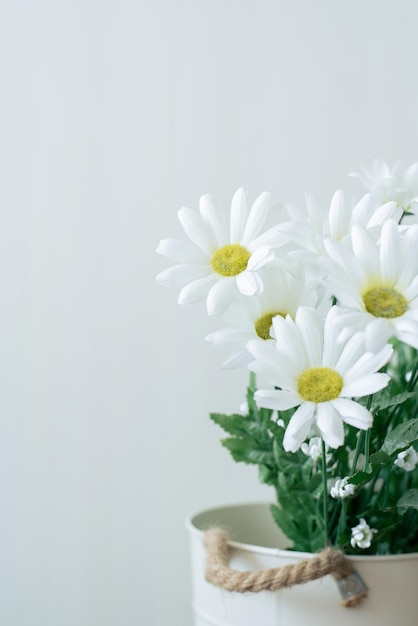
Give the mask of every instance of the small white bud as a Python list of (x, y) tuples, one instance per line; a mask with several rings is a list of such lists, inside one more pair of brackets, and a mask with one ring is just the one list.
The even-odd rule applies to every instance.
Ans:
[(343, 499), (350, 496), (354, 494), (355, 488), (353, 484), (348, 483), (349, 477), (345, 477), (341, 479), (340, 478), (336, 479), (333, 485), (330, 489), (330, 493), (331, 497)]
[(365, 519), (361, 518), (359, 524), (351, 529), (352, 535), (350, 542), (352, 547), (358, 547), (362, 549), (368, 549), (371, 545), (372, 539), (377, 530), (370, 528)]
[(409, 448), (403, 451), (398, 454), (394, 464), (403, 469), (407, 472), (413, 471), (416, 467), (418, 463), (418, 455), (415, 449), (411, 445)]
[(301, 445), (301, 449), (304, 454), (311, 457), (314, 462), (315, 462), (321, 457), (322, 453), (322, 442), (320, 437), (312, 437), (308, 443), (304, 443)]

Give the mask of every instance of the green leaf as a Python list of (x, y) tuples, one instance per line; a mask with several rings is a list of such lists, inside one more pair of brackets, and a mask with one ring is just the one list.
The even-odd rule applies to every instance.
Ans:
[(415, 392), (403, 392), (392, 396), (387, 393), (382, 395), (378, 397), (377, 402), (372, 404), (371, 411), (373, 413), (395, 406), (401, 405), (409, 399), (415, 396)]
[(274, 466), (274, 458), (272, 452), (258, 448), (254, 441), (248, 438), (228, 438), (221, 440), (222, 445), (229, 450), (232, 456), (235, 461), (253, 464), (262, 464)]
[(409, 509), (413, 509), (418, 510), (418, 489), (410, 489), (402, 495), (402, 496), (398, 501), (396, 505), (402, 514), (406, 512), (408, 508)]
[(276, 438), (274, 438), (273, 443), (273, 449), (272, 447), (274, 459), (277, 465), (280, 466), (282, 459), (283, 453), (283, 449), (281, 445), (278, 442)]
[(277, 481), (277, 473), (269, 467), (263, 464), (259, 464), (258, 472), (258, 476), (260, 483), (265, 484), (271, 484), (275, 485)]
[(418, 418), (413, 418), (399, 425), (386, 436), (382, 449), (387, 455), (392, 456), (398, 452), (407, 448), (415, 442), (418, 441)]
[(350, 477), (348, 482), (356, 486), (359, 486), (366, 483), (370, 481), (373, 475), (373, 473), (371, 472), (357, 471)]
[(281, 508), (275, 505), (271, 505), (270, 509), (275, 522), (290, 541), (293, 541), (296, 546), (301, 550), (310, 550), (310, 545), (305, 533), (301, 531), (295, 523), (290, 515)]
[(377, 470), (382, 468), (391, 464), (391, 459), (389, 455), (382, 449), (371, 455), (370, 460), (371, 465), (373, 470)]
[(371, 469), (369, 472), (363, 471), (358, 471), (353, 474), (349, 479), (349, 483), (358, 486), (368, 483), (382, 468), (391, 465), (392, 463), (391, 457), (385, 452), (381, 450), (370, 456)]
[(318, 488), (321, 487), (321, 492), (322, 490), (322, 476), (320, 472), (318, 472), (312, 476), (312, 478), (309, 484), (309, 493), (315, 495), (317, 495)]
[(249, 429), (249, 421), (246, 417), (239, 414), (235, 414), (229, 415), (217, 413), (210, 413), (210, 419), (228, 433), (232, 435), (238, 435), (238, 436), (247, 434)]

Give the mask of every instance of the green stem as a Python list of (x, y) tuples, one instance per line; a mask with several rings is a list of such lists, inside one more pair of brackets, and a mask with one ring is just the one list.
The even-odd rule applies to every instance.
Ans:
[[(368, 472), (370, 471), (370, 448), (371, 432), (371, 428), (370, 428), (366, 431), (365, 436), (365, 471)], [(368, 397), (367, 405), (367, 409), (370, 410), (372, 402), (373, 394)]]
[(360, 430), (359, 433), (355, 452), (351, 471), (351, 475), (353, 475), (356, 471), (357, 464), (359, 456), (363, 447), (364, 434), (364, 430)]
[(324, 530), (325, 546), (328, 546), (329, 542), (328, 517), (328, 493), (327, 474), (326, 451), (326, 446), (324, 441), (322, 438), (321, 442), (322, 446), (322, 459), (321, 457), (322, 465), (322, 470), (323, 492), (323, 510)]
[(365, 444), (364, 448), (365, 452), (365, 471), (368, 472), (370, 471), (370, 447), (371, 429), (368, 429), (365, 433)]
[(407, 388), (408, 391), (412, 391), (416, 385), (418, 377), (418, 358), (415, 364), (415, 366), (411, 374), (410, 380), (409, 380)]
[(250, 370), (249, 377), (249, 384), (248, 386), (251, 391), (254, 392), (256, 388), (256, 376), (255, 372), (251, 371)]
[(340, 539), (343, 534), (345, 530), (347, 518), (347, 503), (345, 499), (342, 499), (341, 504), (341, 510), (338, 528), (338, 533), (337, 537), (338, 543), (340, 543)]

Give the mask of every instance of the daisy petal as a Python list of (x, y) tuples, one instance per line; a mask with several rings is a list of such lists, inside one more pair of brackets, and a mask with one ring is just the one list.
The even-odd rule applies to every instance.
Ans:
[(404, 295), (407, 299), (407, 300), (411, 301), (418, 297), (418, 275), (416, 275), (412, 280), (408, 286), (403, 290)]
[(369, 227), (370, 223), (369, 221), (373, 203), (371, 193), (365, 194), (355, 206), (353, 209), (351, 219), (353, 224), (358, 223)]
[(392, 219), (399, 223), (403, 212), (402, 208), (398, 207), (394, 201), (390, 201), (382, 205), (375, 210), (372, 216), (367, 225), (368, 228), (371, 228), (377, 225), (384, 224), (387, 220)]
[(239, 329), (233, 328), (224, 328), (219, 330), (218, 330), (211, 333), (205, 337), (205, 340), (215, 345), (239, 343), (243, 345), (247, 342), (250, 337), (245, 333)]
[(384, 224), (382, 228), (380, 248), (380, 257), (381, 275), (384, 282), (387, 282), (392, 285), (396, 280), (399, 273), (398, 263), (401, 258), (400, 251), (400, 239), (398, 225), (392, 220), (390, 220)]
[(367, 325), (373, 318), (369, 313), (361, 311), (356, 311), (343, 314), (340, 319), (338, 340), (342, 342), (346, 341), (354, 334), (360, 332), (364, 332)]
[(321, 362), (323, 343), (322, 323), (319, 317), (312, 314), (313, 309), (306, 307), (300, 307), (297, 312), (296, 319), (306, 351), (308, 363), (310, 367), (318, 366)]
[(286, 410), (297, 406), (301, 400), (299, 396), (296, 392), (284, 390), (257, 390), (254, 395), (255, 400), (258, 406), (275, 410)]
[(199, 205), (199, 211), (204, 221), (206, 222), (210, 229), (214, 234), (217, 247), (221, 247), (227, 240), (227, 229), (223, 214), (214, 206), (213, 201), (210, 195), (205, 195), (200, 198)]
[(206, 266), (194, 265), (176, 265), (159, 273), (156, 279), (159, 283), (165, 286), (182, 287), (199, 279), (206, 278), (208, 277), (208, 270)]
[(261, 279), (256, 273), (246, 270), (236, 276), (236, 282), (239, 292), (247, 296), (253, 296), (258, 295), (262, 292), (263, 286)]
[(264, 225), (269, 207), (270, 195), (268, 192), (264, 192), (256, 199), (250, 211), (243, 235), (242, 239), (240, 243), (245, 246), (260, 233), (261, 229)]
[(178, 299), (178, 303), (183, 306), (199, 302), (206, 299), (207, 295), (213, 284), (216, 279), (217, 278), (212, 275), (205, 277), (194, 281), (185, 286), (180, 292)]
[(231, 354), (229, 358), (222, 364), (222, 369), (234, 369), (242, 367), (250, 362), (251, 358), (250, 354), (245, 350), (237, 350)]
[(250, 333), (254, 333), (254, 319), (258, 319), (261, 315), (260, 307), (258, 298), (251, 298), (243, 297), (244, 303), (233, 301), (224, 312), (223, 317), (229, 325), (240, 328), (240, 329)]
[(173, 238), (171, 239), (164, 239), (159, 242), (156, 252), (171, 259), (180, 264), (188, 264), (192, 263), (199, 264), (204, 264), (207, 260), (207, 254), (190, 242), (188, 241)]
[(340, 190), (336, 191), (332, 199), (329, 212), (330, 234), (334, 239), (339, 239), (348, 231), (348, 223), (349, 213), (344, 210), (344, 193)]
[(202, 250), (211, 256), (217, 246), (214, 234), (209, 232), (207, 226), (203, 221), (202, 217), (187, 207), (183, 207), (178, 212), (178, 218), (185, 232), (191, 241)]
[(413, 347), (418, 350), (418, 337), (416, 334), (412, 334), (400, 331), (397, 335), (398, 339), (404, 343)]
[[(361, 288), (365, 281), (365, 275), (361, 265), (357, 262), (355, 257), (352, 252), (339, 242), (333, 239), (325, 239), (324, 244), (326, 251), (333, 263), (330, 267), (332, 276), (333, 270), (336, 274), (337, 278), (337, 284), (341, 280), (341, 276), (346, 277), (349, 271), (350, 281), (347, 281), (348, 284), (353, 284), (359, 288)], [(344, 294), (345, 283), (337, 295), (342, 305), (345, 305)]]
[(207, 311), (210, 316), (222, 313), (229, 305), (237, 293), (235, 278), (224, 278), (220, 280), (214, 277), (216, 281), (210, 289), (207, 299)]
[[(352, 243), (354, 255), (360, 265), (364, 268), (367, 275), (379, 276), (379, 257), (377, 247), (370, 234), (367, 230), (359, 225), (354, 225), (352, 231)], [(349, 272), (351, 272), (351, 267), (347, 266)]]
[(345, 372), (344, 380), (346, 386), (353, 383), (359, 379), (374, 373), (387, 364), (391, 357), (393, 352), (393, 348), (390, 344), (386, 344), (379, 352), (375, 353), (365, 352), (349, 370)]
[(347, 342), (343, 348), (339, 359), (335, 365), (335, 369), (344, 377), (345, 372), (355, 365), (356, 361), (361, 357), (365, 349), (365, 341), (363, 333), (355, 333)]
[(341, 325), (340, 321), (342, 317), (342, 311), (338, 306), (334, 306), (328, 311), (324, 325), (324, 332), (322, 365), (325, 366), (334, 368), (335, 364), (338, 360), (341, 351), (343, 347), (343, 344), (339, 342), (339, 336), (341, 333)]
[(366, 347), (369, 352), (378, 352), (389, 339), (395, 335), (395, 329), (389, 320), (382, 318), (376, 318), (366, 325), (365, 335)]
[(275, 258), (274, 251), (268, 246), (260, 246), (252, 253), (247, 265), (247, 269), (252, 271), (256, 271), (270, 262)]
[(243, 188), (239, 188), (234, 194), (231, 205), (230, 222), (230, 243), (241, 243), (248, 213), (245, 195)]
[(390, 377), (384, 373), (374, 373), (355, 380), (351, 384), (345, 385), (341, 391), (341, 396), (348, 397), (362, 397), (373, 394), (387, 386), (390, 381)]
[(418, 225), (415, 224), (409, 227), (402, 241), (402, 262), (400, 265), (398, 280), (398, 284), (402, 287), (406, 286), (411, 283), (418, 273)]
[(372, 426), (373, 418), (371, 413), (366, 408), (355, 401), (343, 398), (337, 398), (332, 401), (332, 405), (340, 414), (344, 422), (358, 429), (366, 430)]
[(300, 447), (303, 442), (308, 436), (311, 430), (314, 421), (316, 404), (309, 402), (305, 402), (297, 409), (291, 418), (286, 430), (283, 441), (283, 446), (286, 451), (296, 452)]
[(295, 323), (288, 315), (284, 320), (281, 316), (277, 316), (272, 319), (274, 337), (276, 338), (278, 350), (281, 356), (285, 357), (294, 364), (294, 368), (298, 369), (299, 373), (310, 366), (302, 339), (299, 331)]
[(259, 339), (255, 339), (247, 342), (246, 347), (254, 359), (249, 368), (253, 371), (265, 377), (271, 385), (293, 391), (296, 391), (298, 373), (295, 368), (288, 355), (280, 355), (271, 341), (264, 341)]
[(337, 411), (330, 402), (325, 402), (317, 404), (317, 421), (316, 419), (317, 426), (325, 443), (334, 449), (340, 447), (344, 441), (344, 431), (342, 419)]

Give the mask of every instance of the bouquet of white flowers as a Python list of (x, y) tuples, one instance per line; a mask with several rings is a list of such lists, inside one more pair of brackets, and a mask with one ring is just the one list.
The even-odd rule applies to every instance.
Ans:
[(229, 344), (232, 353), (224, 364), (225, 368), (247, 367), (251, 373), (244, 409), (232, 415), (213, 413), (210, 418), (229, 435), (221, 441), (236, 461), (258, 465), (260, 482), (274, 486), (277, 502), (270, 508), (276, 522), (298, 551), (314, 552), (330, 544), (349, 554), (393, 554), (418, 551), (418, 416), (418, 210), (418, 163), (405, 170), (399, 163), (391, 169), (383, 161), (375, 161), (358, 175), (368, 191), (354, 206), (348, 205), (341, 190), (334, 194), (329, 207), (320, 207), (308, 196), (304, 209), (288, 205), (270, 205), (269, 193), (260, 194), (249, 211), (242, 188), (233, 197), (228, 220), (207, 195), (200, 198), (199, 213), (183, 207), (177, 215), (189, 240), (163, 239), (156, 250), (178, 264), (158, 274), (159, 283), (181, 288), (178, 303), (185, 305), (206, 300), (208, 314), (224, 320), (225, 326), (206, 337), (212, 344)]

